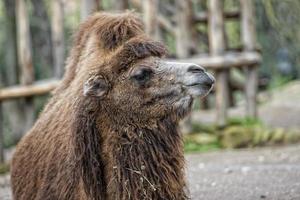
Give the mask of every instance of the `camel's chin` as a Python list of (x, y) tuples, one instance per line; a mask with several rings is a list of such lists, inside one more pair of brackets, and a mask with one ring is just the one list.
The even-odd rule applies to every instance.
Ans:
[(174, 105), (174, 113), (178, 119), (183, 119), (187, 114), (191, 112), (193, 101), (193, 97), (191, 95), (187, 95), (189, 96), (186, 96), (178, 100)]
[(194, 86), (192, 86), (188, 88), (188, 93), (194, 98), (203, 98), (209, 94), (213, 87), (213, 85), (207, 86), (200, 85), (202, 86), (200, 87), (197, 85)]
[(192, 109), (193, 101), (196, 98), (203, 98), (209, 94), (213, 87), (212, 86), (208, 87), (204, 87), (202, 86), (201, 88), (197, 87), (190, 87), (188, 91), (188, 95), (181, 98), (174, 104), (174, 108), (175, 114), (176, 115), (178, 119), (182, 119), (190, 113)]

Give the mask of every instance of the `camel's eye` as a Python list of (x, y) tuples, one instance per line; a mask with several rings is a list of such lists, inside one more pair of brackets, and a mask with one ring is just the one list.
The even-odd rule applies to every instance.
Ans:
[(139, 69), (132, 75), (131, 79), (132, 79), (140, 84), (144, 84), (148, 81), (149, 81), (153, 73), (153, 71), (151, 69), (147, 68), (141, 68), (143, 69)]

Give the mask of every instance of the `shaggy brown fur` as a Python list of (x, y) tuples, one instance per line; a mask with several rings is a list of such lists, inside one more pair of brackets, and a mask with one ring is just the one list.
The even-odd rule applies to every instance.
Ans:
[[(177, 130), (178, 116), (164, 106), (148, 103), (155, 97), (147, 96), (147, 84), (144, 90), (138, 90), (127, 82), (126, 73), (138, 64), (145, 65), (151, 65), (153, 58), (163, 56), (166, 52), (164, 47), (159, 43), (151, 40), (144, 35), (141, 21), (131, 13), (124, 14), (97, 14), (91, 17), (81, 25), (74, 39), (74, 45), (67, 63), (67, 70), (61, 84), (57, 89), (33, 128), (22, 140), (17, 147), (12, 163), (11, 177), (14, 200), (73, 200), (77, 199), (88, 200), (141, 200), (145, 199), (162, 200), (182, 200), (187, 199), (184, 178), (184, 159), (182, 149), (181, 137)], [(103, 88), (110, 93), (100, 98), (92, 96), (84, 96), (83, 87), (86, 80), (101, 77)], [(154, 81), (149, 84), (156, 85), (159, 89), (160, 82)], [(144, 100), (146, 107), (141, 108), (141, 104)], [(138, 95), (143, 95), (143, 100)]]

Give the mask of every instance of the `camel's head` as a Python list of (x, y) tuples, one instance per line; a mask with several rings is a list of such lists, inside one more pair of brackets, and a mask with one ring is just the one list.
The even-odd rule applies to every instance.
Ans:
[(83, 26), (83, 33), (85, 28), (89, 35), (84, 43), (80, 58), (84, 58), (78, 66), (77, 73), (81, 74), (80, 70), (85, 71), (81, 73), (89, 72), (88, 76), (84, 77), (85, 81), (83, 88), (83, 94), (87, 98), (99, 99), (104, 107), (111, 112), (125, 120), (135, 120), (144, 122), (146, 120), (159, 119), (168, 116), (173, 116), (177, 119), (181, 119), (191, 110), (191, 106), (194, 98), (203, 97), (209, 93), (214, 83), (214, 78), (201, 67), (197, 64), (189, 63), (168, 62), (162, 58), (166, 53), (165, 47), (160, 43), (152, 40), (143, 33), (141, 21), (135, 16), (131, 14), (125, 14), (121, 15), (100, 15), (90, 19), (90, 21), (94, 20), (89, 30)]
[(125, 115), (134, 119), (145, 120), (162, 118), (167, 115), (172, 115), (179, 119), (185, 116), (191, 110), (191, 106), (194, 98), (203, 97), (209, 93), (213, 86), (214, 82), (214, 77), (197, 64), (189, 63), (169, 62), (161, 58), (165, 52), (164, 46), (160, 43), (153, 41), (143, 36), (133, 38), (129, 40), (115, 52), (113, 56), (109, 58), (105, 65), (108, 66), (106, 73), (101, 72), (91, 76), (86, 82), (84, 86), (84, 95), (102, 99), (108, 107), (113, 107), (117, 115)]

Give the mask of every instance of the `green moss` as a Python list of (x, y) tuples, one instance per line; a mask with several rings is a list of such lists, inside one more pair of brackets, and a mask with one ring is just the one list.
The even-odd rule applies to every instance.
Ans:
[(214, 125), (194, 124), (192, 126), (192, 130), (191, 134), (185, 136), (185, 151), (188, 152), (201, 151), (199, 152), (213, 150), (217, 148), (236, 148), (251, 147), (267, 145), (278, 144), (289, 144), (294, 143), (300, 141), (300, 130), (297, 130), (273, 129), (266, 127), (263, 124), (260, 120), (251, 118), (232, 118), (228, 120), (227, 126), (221, 128)]
[(250, 146), (250, 143), (251, 145), (254, 134), (254, 133), (253, 129), (247, 127), (239, 126), (232, 126), (225, 129), (222, 134), (221, 141), (222, 146), (226, 148), (238, 148)]
[(284, 134), (283, 138), (283, 142), (286, 143), (290, 144), (291, 143), (295, 143), (300, 141), (300, 130), (291, 130), (293, 131), (289, 131), (289, 132)]
[(0, 174), (4, 174), (8, 172), (9, 172), (10, 166), (9, 168), (9, 164), (7, 164), (3, 163), (5, 164), (0, 164)]
[(290, 133), (286, 132), (282, 129), (275, 129), (272, 133), (271, 135), (270, 142), (271, 143), (275, 144), (280, 143), (282, 143), (284, 140), (284, 136), (285, 134), (289, 134)]
[(261, 144), (262, 143), (263, 133), (265, 130), (259, 127), (255, 128), (254, 130), (252, 142), (253, 145), (251, 146), (257, 146)]
[(199, 124), (194, 123), (193, 125), (192, 123), (192, 133), (200, 133), (204, 132), (203, 133), (215, 134), (219, 131), (218, 130), (217, 126), (213, 125), (209, 125)]

